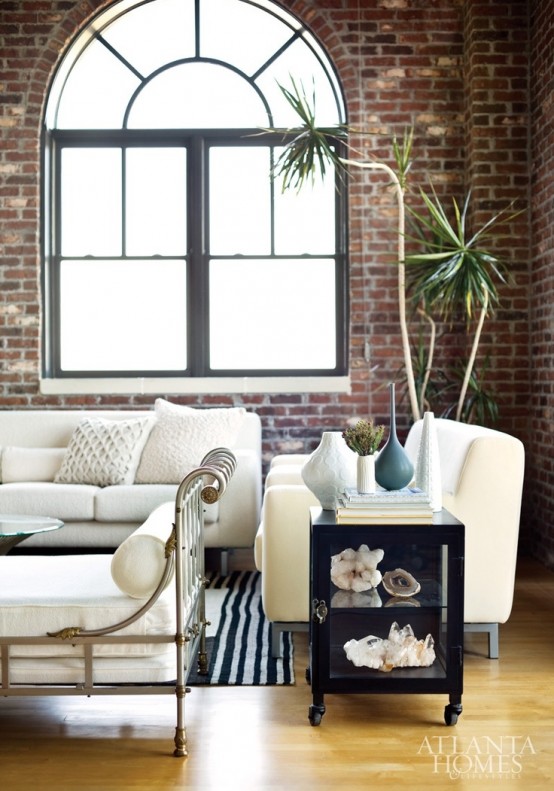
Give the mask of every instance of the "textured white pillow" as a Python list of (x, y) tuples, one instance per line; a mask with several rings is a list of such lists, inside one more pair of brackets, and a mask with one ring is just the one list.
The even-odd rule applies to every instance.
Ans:
[(163, 399), (156, 399), (155, 404), (156, 421), (143, 452), (135, 479), (135, 483), (170, 483), (179, 484), (190, 471), (199, 465), (206, 453), (216, 447), (232, 447), (237, 437), (247, 411), (241, 407), (219, 408), (191, 408), (173, 404)]
[(60, 467), (67, 448), (35, 448), (8, 446), (2, 450), (2, 483), (27, 482), (52, 482)]
[[(112, 579), (121, 591), (134, 598), (147, 598), (154, 592), (160, 581), (166, 565), (165, 544), (172, 531), (172, 519), (174, 515), (173, 503), (167, 503), (154, 510), (149, 518), (120, 545), (112, 557), (111, 566)], [(169, 575), (167, 585), (171, 580), (173, 575)]]
[(140, 457), (153, 425), (153, 417), (146, 417), (123, 420), (108, 420), (97, 418), (85, 418), (75, 428), (69, 443), (60, 469), (53, 480), (57, 483), (76, 483), (103, 486), (122, 484), (132, 484)]

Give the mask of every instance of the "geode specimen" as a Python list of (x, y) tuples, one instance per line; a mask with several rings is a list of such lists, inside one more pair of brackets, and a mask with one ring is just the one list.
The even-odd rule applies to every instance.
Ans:
[(372, 635), (358, 640), (353, 639), (344, 644), (344, 649), (347, 657), (356, 667), (366, 667), (389, 673), (395, 667), (428, 667), (435, 661), (434, 641), (430, 633), (423, 640), (419, 640), (415, 637), (412, 627), (408, 624), (401, 629), (397, 622), (393, 622), (386, 640)]
[(357, 549), (347, 548), (338, 554), (331, 557), (331, 581), (339, 588), (343, 590), (351, 590), (355, 592), (362, 592), (378, 586), (382, 579), (381, 572), (377, 570), (377, 566), (384, 556), (384, 551), (380, 549), (370, 550), (368, 546), (364, 544)]
[(402, 569), (398, 568), (393, 571), (389, 571), (384, 574), (382, 582), (385, 589), (390, 595), (400, 597), (411, 597), (415, 595), (420, 591), (421, 587), (415, 578), (408, 572)]

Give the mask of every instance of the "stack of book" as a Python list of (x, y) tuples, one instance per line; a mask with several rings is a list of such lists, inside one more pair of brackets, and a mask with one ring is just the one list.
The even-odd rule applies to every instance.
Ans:
[(336, 512), (336, 522), (342, 524), (428, 524), (432, 522), (433, 516), (429, 495), (418, 488), (407, 487), (396, 491), (379, 490), (373, 494), (361, 494), (355, 489), (346, 489), (337, 501)]

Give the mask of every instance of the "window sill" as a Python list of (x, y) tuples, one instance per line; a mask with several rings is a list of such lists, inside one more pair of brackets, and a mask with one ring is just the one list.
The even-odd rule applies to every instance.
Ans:
[(168, 393), (180, 394), (227, 393), (247, 394), (262, 393), (316, 393), (329, 392), (350, 393), (350, 376), (338, 377), (231, 377), (190, 379), (186, 378), (108, 378), (42, 379), (40, 383), (40, 392), (45, 395), (82, 394), (119, 394), (136, 395)]

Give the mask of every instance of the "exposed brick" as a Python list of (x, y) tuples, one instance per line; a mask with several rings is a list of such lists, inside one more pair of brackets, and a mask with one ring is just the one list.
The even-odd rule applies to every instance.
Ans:
[[(450, 0), (428, 3), (417, 0), (381, 0), (369, 4), (353, 0), (283, 0), (315, 33), (334, 59), (344, 89), (351, 125), (372, 134), (357, 141), (368, 155), (391, 163), (390, 136), (413, 124), (416, 132), (413, 183), (427, 185), (430, 178), (443, 199), (462, 198), (470, 187), (478, 206), (471, 217), (479, 222), (514, 199), (527, 211), (509, 225), (498, 247), (510, 260), (515, 282), (503, 290), (501, 307), (487, 322), (482, 354), (492, 358), (486, 383), (498, 391), (502, 428), (523, 437), (530, 448), (525, 499), (536, 503), (531, 513), (524, 510), (523, 544), (538, 554), (540, 545), (554, 547), (554, 470), (545, 463), (552, 458), (554, 295), (554, 102), (551, 86), (554, 79), (554, 0), (528, 3), (523, 0)], [(40, 132), (45, 95), (60, 55), (79, 30), (109, 0), (2, 0), (0, 7), (0, 94), (0, 326), (0, 407), (138, 407), (152, 403), (155, 396), (44, 397), (38, 390), (40, 367)], [(350, 200), (351, 306), (351, 394), (211, 395), (171, 398), (183, 404), (242, 404), (261, 413), (264, 423), (264, 460), (279, 452), (300, 452), (314, 448), (324, 427), (341, 427), (350, 416), (369, 412), (387, 418), (387, 394), (382, 385), (402, 367), (395, 269), (395, 202), (386, 188), (386, 179), (354, 177)], [(466, 342), (441, 328), (438, 354), (442, 363), (453, 359)], [(370, 375), (364, 356), (366, 338), (378, 368)]]

